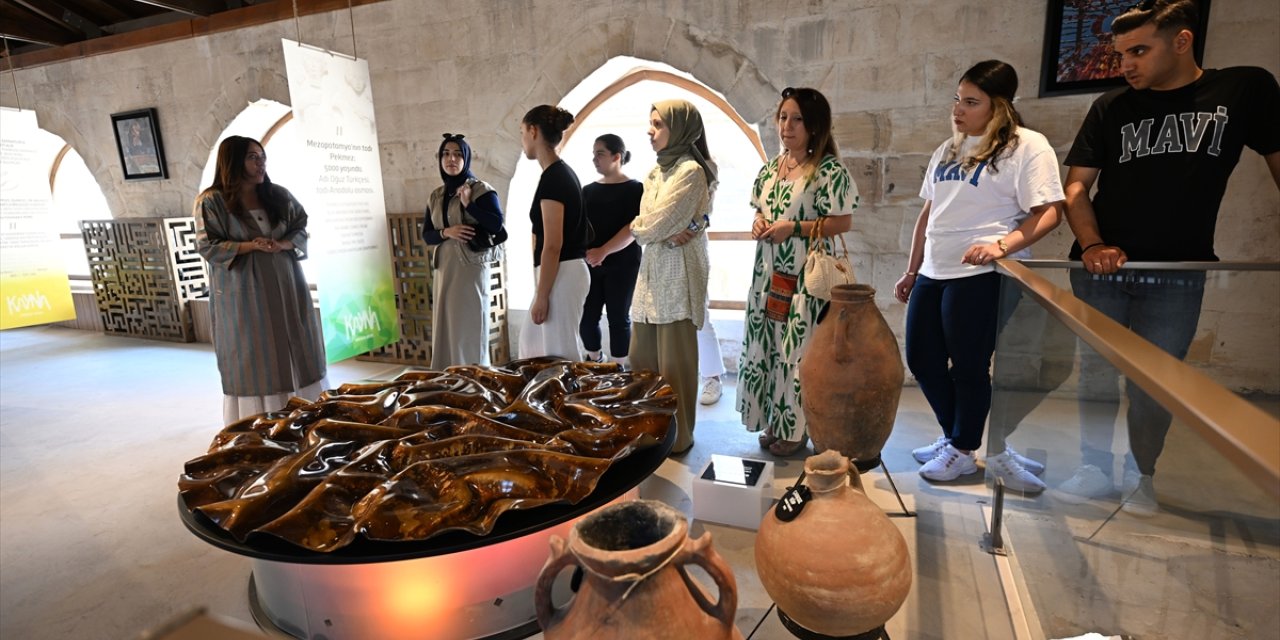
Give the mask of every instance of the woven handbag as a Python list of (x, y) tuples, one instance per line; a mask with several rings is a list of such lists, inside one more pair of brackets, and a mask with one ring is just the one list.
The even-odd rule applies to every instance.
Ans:
[(812, 231), (810, 238), (810, 251), (807, 257), (804, 270), (804, 280), (808, 295), (830, 301), (832, 288), (837, 285), (846, 284), (854, 284), (856, 280), (848, 255), (847, 247), (842, 234), (837, 234), (841, 247), (841, 256), (826, 252), (826, 245), (821, 235), (825, 218), (819, 218)]

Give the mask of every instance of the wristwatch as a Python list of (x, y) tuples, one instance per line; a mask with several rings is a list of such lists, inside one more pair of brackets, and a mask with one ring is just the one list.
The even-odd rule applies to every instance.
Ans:
[(996, 244), (1006, 256), (1009, 254), (1009, 249), (1008, 245), (1004, 239), (997, 239)]

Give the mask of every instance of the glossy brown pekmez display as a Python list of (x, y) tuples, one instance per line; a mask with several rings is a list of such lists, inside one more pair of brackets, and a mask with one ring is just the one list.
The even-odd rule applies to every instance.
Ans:
[(207, 454), (188, 462), (178, 484), (183, 502), (243, 543), (253, 533), (273, 536), (313, 551), (331, 552), (361, 537), (378, 541), (423, 540), (443, 531), (459, 529), (482, 535), (489, 532), (502, 512), (558, 502), (576, 503), (589, 495), (610, 464), (639, 448), (657, 445), (665, 438), (676, 404), (670, 388), (656, 374), (621, 372), (616, 365), (571, 362), (555, 358), (517, 360), (500, 367), (454, 366), (443, 372), (408, 372), (391, 381), (343, 385), (311, 403), (294, 397), (284, 409), (227, 425), (215, 438)]

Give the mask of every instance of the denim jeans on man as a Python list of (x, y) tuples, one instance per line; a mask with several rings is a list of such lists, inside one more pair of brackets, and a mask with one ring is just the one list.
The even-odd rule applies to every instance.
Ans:
[(944, 433), (958, 450), (974, 450), (980, 447), (991, 400), (990, 366), (995, 345), (1001, 276), (993, 271), (978, 275), (955, 279), (935, 280), (922, 275), (918, 276), (909, 298), (906, 319), (906, 358), (908, 367), (918, 382)]
[[(1070, 278), (1074, 294), (1107, 316), (1180, 360), (1185, 358), (1197, 328), (1204, 291), (1205, 273), (1201, 271), (1124, 270), (1108, 275), (1093, 275), (1082, 269), (1072, 269)], [(1114, 459), (1111, 448), (1118, 405), (1118, 373), (1114, 366), (1081, 342), (1081, 376), (1082, 463), (1096, 466), (1111, 477)], [(1136, 384), (1127, 382), (1125, 388), (1129, 403), (1127, 418), (1131, 454), (1126, 457), (1126, 468), (1152, 476), (1172, 420), (1171, 415)]]

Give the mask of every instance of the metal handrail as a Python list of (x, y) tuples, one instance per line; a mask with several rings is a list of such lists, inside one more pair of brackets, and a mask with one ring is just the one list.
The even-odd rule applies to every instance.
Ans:
[[(1121, 266), (1121, 270), (1138, 269), (1182, 271), (1280, 271), (1280, 262), (1269, 262), (1239, 261), (1223, 262), (1195, 261), (1171, 262), (1130, 261)], [(1083, 263), (1079, 261), (1040, 259), (1029, 259), (1016, 261), (1029, 268), (1083, 268)]]
[[(1205, 374), (1138, 336), (1091, 306), (1037, 274), (1027, 265), (1014, 260), (998, 260), (997, 270), (1017, 283), (1028, 295), (1175, 416), (1191, 427), (1213, 447), (1252, 480), (1274, 496), (1280, 495), (1280, 421), (1219, 384)], [(1221, 265), (1225, 263), (1172, 263)]]

